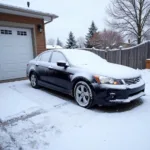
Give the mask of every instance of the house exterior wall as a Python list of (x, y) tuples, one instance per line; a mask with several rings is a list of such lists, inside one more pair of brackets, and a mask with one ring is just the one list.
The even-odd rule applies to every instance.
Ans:
[[(9, 21), (10, 22), (9, 26), (11, 27), (11, 24), (15, 24), (15, 22), (18, 28), (20, 23), (21, 26), (19, 27), (24, 28), (22, 27), (26, 28), (30, 28), (31, 26), (29, 25), (32, 25), (33, 28), (31, 28), (33, 32), (33, 41), (34, 49), (33, 47), (35, 55), (37, 55), (42, 52), (46, 50), (46, 45), (45, 34), (44, 21), (43, 19), (33, 18), (21, 16), (14, 15), (8, 14), (0, 13), (0, 21), (1, 21), (7, 22), (7, 23), (6, 27), (8, 24)], [(40, 33), (38, 30), (37, 26), (38, 24), (42, 25), (43, 29), (44, 30)]]
[(146, 69), (150, 69), (150, 59), (147, 59), (146, 62)]

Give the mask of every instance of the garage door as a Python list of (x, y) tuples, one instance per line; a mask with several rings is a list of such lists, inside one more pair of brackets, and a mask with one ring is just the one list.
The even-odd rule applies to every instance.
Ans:
[(0, 80), (4, 80), (17, 78), (26, 77), (26, 66), (29, 60), (33, 59), (33, 55), (32, 36), (31, 31), (30, 29), (16, 28), (4, 27), (0, 27)]

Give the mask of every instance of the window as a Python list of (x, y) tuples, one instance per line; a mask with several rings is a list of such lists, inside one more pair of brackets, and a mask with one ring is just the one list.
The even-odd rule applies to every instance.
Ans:
[(48, 62), (50, 58), (51, 52), (44, 52), (44, 53), (40, 55), (40, 61)]
[(58, 52), (54, 52), (52, 56), (51, 61), (53, 63), (57, 63), (59, 61), (65, 61), (66, 63), (66, 59), (62, 53)]
[(12, 35), (12, 31), (10, 30), (0, 30), (0, 33), (3, 34)]
[(41, 55), (42, 54), (38, 55), (35, 59), (36, 61), (40, 61)]
[(26, 36), (27, 34), (27, 32), (25, 31), (17, 31), (17, 35)]

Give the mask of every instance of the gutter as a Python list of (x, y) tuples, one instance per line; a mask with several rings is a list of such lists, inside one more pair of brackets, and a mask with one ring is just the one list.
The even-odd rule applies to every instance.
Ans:
[(44, 23), (44, 25), (45, 25), (53, 21), (55, 19), (59, 17), (55, 15), (56, 16), (51, 16), (51, 20)]
[(51, 17), (51, 20), (44, 23), (44, 25), (45, 25), (53, 21), (53, 19), (55, 18)]

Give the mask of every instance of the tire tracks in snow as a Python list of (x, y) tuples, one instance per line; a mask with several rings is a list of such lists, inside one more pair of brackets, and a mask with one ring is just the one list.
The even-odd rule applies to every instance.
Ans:
[(16, 117), (13, 118), (5, 121), (1, 123), (0, 124), (3, 124), (1, 125), (6, 126), (14, 123), (19, 121), (23, 121), (33, 117), (41, 114), (45, 113), (47, 112), (42, 109), (39, 109), (39, 110), (32, 112), (28, 114), (24, 114), (20, 116)]
[[(8, 143), (6, 147), (1, 147), (1, 144), (0, 146), (0, 150), (7, 150), (8, 147), (8, 150), (12, 150), (10, 148), (17, 150), (17, 149), (19, 150), (23, 150), (22, 146), (19, 145), (15, 139), (7, 130), (7, 126), (19, 121), (23, 121), (33, 117), (41, 114), (45, 113), (47, 112), (41, 109), (36, 111), (35, 111), (29, 114), (26, 114), (16, 117), (13, 118), (5, 121), (3, 122), (4, 121), (0, 120), (0, 129), (4, 132), (5, 132), (6, 135), (10, 137), (8, 138), (12, 141), (9, 142), (13, 144), (13, 147), (10, 143), (9, 145)], [(7, 143), (7, 141), (3, 141), (5, 142)]]
[(3, 148), (0, 144), (0, 150), (9, 150), (13, 149), (11, 150), (15, 149), (18, 150), (16, 149), (21, 150), (23, 150), (23, 148), (17, 143), (15, 139), (7, 130), (7, 129), (1, 120), (0, 121), (0, 128), (4, 133), (5, 131), (5, 133), (9, 138), (11, 141), (7, 142), (9, 141), (4, 141), (3, 144), (5, 142), (10, 144), (8, 145), (4, 147)]

